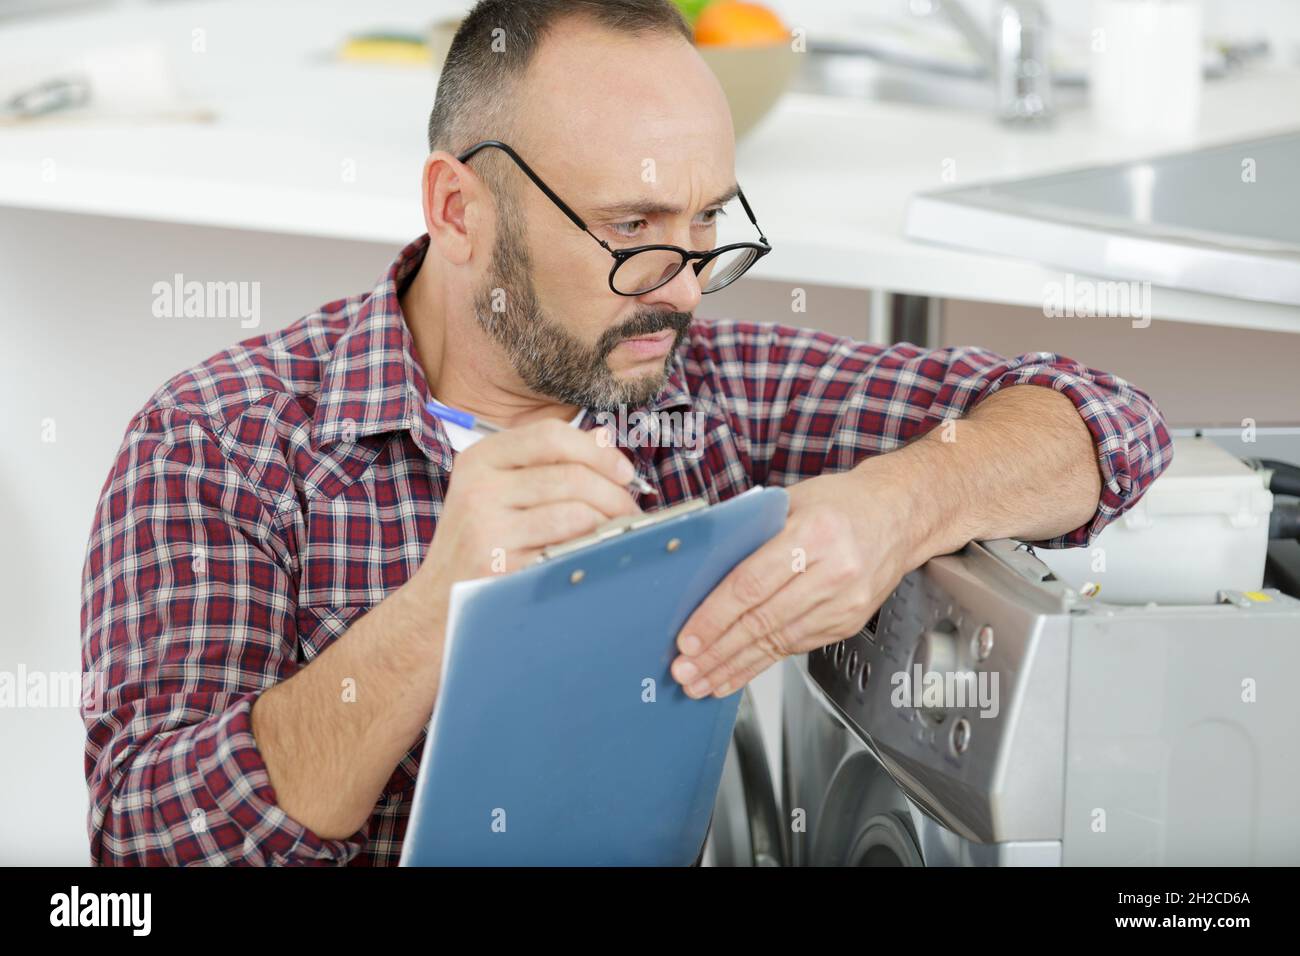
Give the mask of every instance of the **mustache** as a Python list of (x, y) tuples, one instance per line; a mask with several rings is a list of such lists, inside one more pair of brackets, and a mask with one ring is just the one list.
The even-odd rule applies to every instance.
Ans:
[(676, 333), (675, 345), (681, 342), (685, 336), (693, 319), (693, 312), (646, 312), (635, 314), (627, 321), (603, 333), (596, 348), (601, 359), (614, 349), (623, 339), (652, 335), (671, 329)]

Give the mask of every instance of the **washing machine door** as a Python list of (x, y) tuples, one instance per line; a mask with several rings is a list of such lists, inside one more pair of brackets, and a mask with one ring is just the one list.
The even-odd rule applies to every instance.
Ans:
[(701, 864), (707, 866), (784, 866), (787, 859), (782, 822), (757, 712), (747, 686), (743, 691), (733, 736), (730, 742), (709, 831), (701, 857)]
[(792, 821), (788, 858), (791, 866), (925, 866), (925, 857), (908, 798), (880, 763), (864, 737), (850, 727), (808, 673), (806, 656), (787, 661), (783, 677), (783, 764), (784, 810)]
[(838, 767), (828, 788), (814, 840), (810, 863), (815, 866), (909, 867), (926, 865), (911, 808), (905, 794), (883, 768), (875, 756), (863, 747), (855, 747)]

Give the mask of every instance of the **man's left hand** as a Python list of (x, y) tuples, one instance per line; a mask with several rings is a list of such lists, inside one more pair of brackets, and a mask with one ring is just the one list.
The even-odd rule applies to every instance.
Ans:
[(810, 651), (856, 633), (896, 587), (902, 576), (929, 556), (917, 557), (920, 533), (911, 517), (911, 487), (887, 480), (873, 490), (863, 469), (811, 478), (788, 488), (791, 507), (783, 530), (737, 566), (690, 616), (677, 638), (678, 655), (670, 671), (691, 697), (728, 696), (784, 657)]

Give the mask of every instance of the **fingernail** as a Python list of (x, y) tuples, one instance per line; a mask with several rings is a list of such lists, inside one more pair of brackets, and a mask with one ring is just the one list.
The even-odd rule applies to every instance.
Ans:
[(689, 686), (688, 691), (693, 696), (699, 697), (708, 693), (710, 686), (707, 679), (700, 679)]
[(682, 638), (679, 645), (682, 652), (688, 655), (695, 655), (700, 649), (701, 643), (698, 637), (694, 635), (687, 635)]
[(684, 684), (699, 675), (699, 670), (697, 666), (689, 661), (679, 659), (679, 661), (676, 666), (676, 671), (675, 675), (680, 683)]

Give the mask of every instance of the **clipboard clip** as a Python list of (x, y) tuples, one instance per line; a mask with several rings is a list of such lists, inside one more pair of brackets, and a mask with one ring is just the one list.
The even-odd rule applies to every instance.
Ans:
[(708, 507), (707, 499), (692, 499), (648, 514), (621, 516), (601, 525), (589, 534), (545, 548), (536, 560), (540, 563), (573, 553), (628, 532), (640, 530)]

